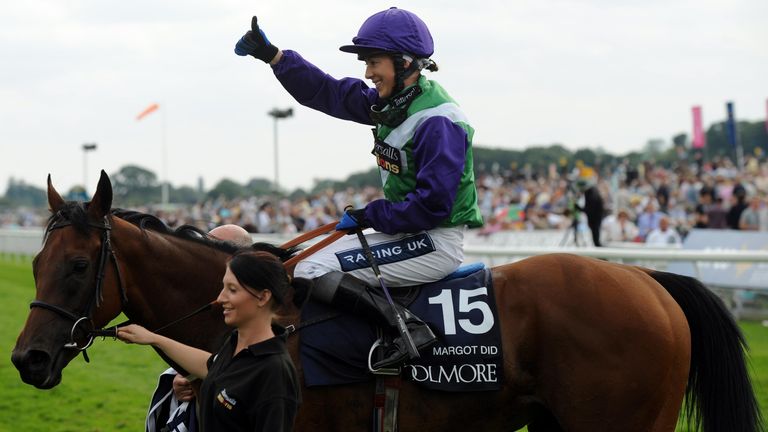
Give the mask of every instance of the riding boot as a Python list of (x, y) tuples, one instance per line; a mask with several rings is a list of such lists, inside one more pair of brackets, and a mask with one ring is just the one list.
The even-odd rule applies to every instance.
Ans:
[[(397, 330), (397, 321), (389, 304), (384, 296), (378, 291), (363, 281), (343, 272), (334, 271), (326, 274), (316, 279), (313, 290), (313, 298), (363, 317), (375, 319), (379, 324), (388, 326)], [(395, 304), (395, 308), (404, 321), (411, 337), (418, 351), (437, 342), (437, 338), (427, 324), (403, 306)], [(402, 335), (383, 347), (384, 351), (384, 359), (372, 365), (374, 369), (395, 366), (407, 359), (409, 355), (406, 343)]]

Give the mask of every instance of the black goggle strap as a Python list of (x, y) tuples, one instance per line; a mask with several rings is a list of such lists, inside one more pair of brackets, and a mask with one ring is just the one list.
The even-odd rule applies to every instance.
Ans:
[(419, 85), (415, 85), (402, 94), (397, 94), (400, 92), (395, 92), (396, 96), (390, 98), (384, 101), (385, 106), (377, 105), (371, 106), (370, 117), (374, 124), (378, 125), (380, 124), (394, 128), (398, 126), (404, 122), (408, 115), (408, 109), (410, 105), (418, 96), (422, 94), (422, 90)]

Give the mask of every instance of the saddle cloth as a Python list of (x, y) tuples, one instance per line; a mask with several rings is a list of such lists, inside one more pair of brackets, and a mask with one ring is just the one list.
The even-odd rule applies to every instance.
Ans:
[[(499, 390), (502, 380), (502, 350), (491, 272), (481, 266), (464, 266), (449, 278), (420, 286), (417, 297), (407, 307), (429, 325), (438, 337), (439, 342), (423, 350), (420, 358), (409, 360), (403, 368), (404, 377), (430, 389), (446, 391), (478, 391)], [(375, 324), (364, 318), (342, 313), (330, 306), (309, 300), (302, 310), (302, 323), (321, 321), (307, 326), (300, 331), (300, 354), (306, 386), (338, 385), (369, 381), (374, 377), (368, 369), (368, 356), (370, 348), (377, 338)]]

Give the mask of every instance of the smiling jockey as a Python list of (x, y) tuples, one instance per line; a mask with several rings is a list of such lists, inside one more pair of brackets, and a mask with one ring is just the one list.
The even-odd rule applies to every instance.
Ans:
[[(463, 112), (441, 86), (420, 74), (423, 69), (437, 72), (437, 65), (429, 58), (434, 52), (433, 40), (425, 23), (412, 12), (391, 8), (371, 16), (363, 23), (351, 45), (342, 46), (339, 50), (356, 54), (366, 65), (365, 78), (371, 80), (375, 88), (356, 78), (335, 79), (307, 61), (294, 51), (282, 51), (270, 43), (254, 16), (251, 30), (236, 44), (237, 55), (251, 55), (271, 65), (275, 75), (287, 91), (301, 104), (338, 118), (372, 126), (374, 138), (373, 152), (380, 170), (385, 198), (372, 201), (363, 208), (346, 211), (336, 228), (353, 230), (371, 228), (376, 231), (366, 231), (366, 237), (388, 286), (399, 287), (436, 281), (457, 270), (463, 259), (463, 238), (466, 227), (479, 227), (483, 222), (478, 206), (473, 168), (472, 137), (474, 132)], [(349, 236), (300, 262), (295, 269), (295, 276), (315, 279), (314, 298), (374, 319), (393, 328), (395, 319), (388, 313), (388, 304), (380, 291), (371, 287), (377, 280), (363, 254), (357, 237)], [(403, 307), (397, 306), (418, 349), (422, 349), (435, 342), (435, 336), (426, 324)], [(374, 368), (396, 365), (409, 357), (404, 341), (399, 337), (386, 347), (383, 361), (373, 364)]]

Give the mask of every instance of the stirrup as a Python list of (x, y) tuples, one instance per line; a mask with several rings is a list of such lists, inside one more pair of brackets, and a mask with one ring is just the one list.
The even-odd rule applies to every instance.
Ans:
[(372, 374), (377, 375), (385, 375), (396, 376), (401, 374), (401, 367), (397, 367), (385, 368), (374, 369), (372, 365), (372, 358), (375, 350), (384, 345), (384, 337), (379, 337), (372, 345), (369, 351), (368, 358), (368, 369)]

